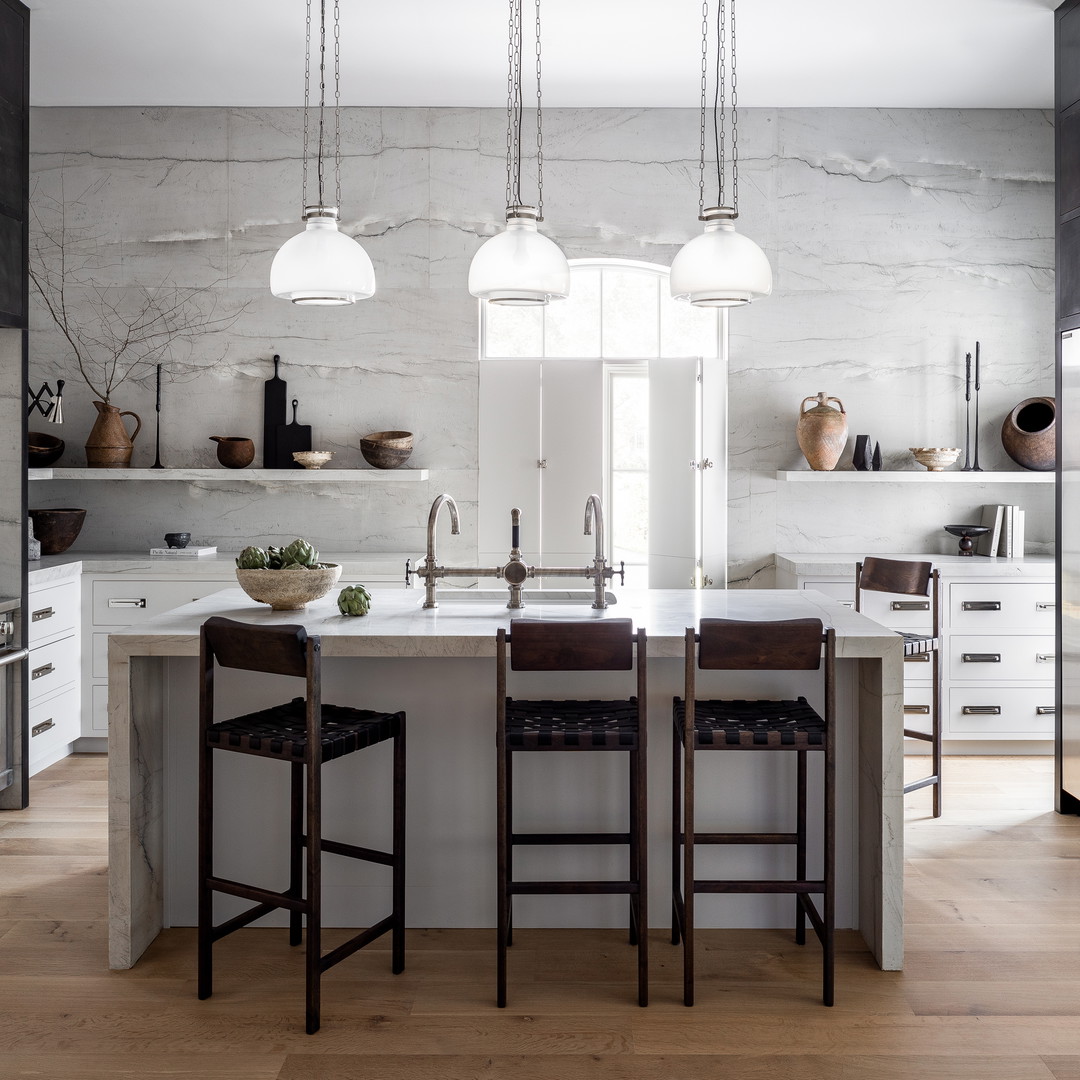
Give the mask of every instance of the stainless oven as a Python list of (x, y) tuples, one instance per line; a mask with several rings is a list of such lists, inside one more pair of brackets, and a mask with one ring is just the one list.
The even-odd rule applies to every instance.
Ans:
[(19, 600), (0, 600), (0, 792), (10, 787), (16, 782), (18, 761), (22, 758), (21, 748), (22, 734), (20, 722), (27, 650), (16, 646), (16, 628), (20, 607)]

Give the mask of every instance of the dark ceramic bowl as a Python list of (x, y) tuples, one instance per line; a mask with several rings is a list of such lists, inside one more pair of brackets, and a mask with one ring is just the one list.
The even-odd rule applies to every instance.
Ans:
[(404, 464), (410, 457), (413, 447), (413, 436), (411, 432), (401, 431), (379, 431), (360, 438), (360, 447), (362, 455), (367, 462), (375, 468), (384, 469), (396, 468)]
[(32, 468), (41, 468), (48, 467), (55, 463), (63, 453), (65, 446), (64, 441), (57, 437), (38, 432), (30, 431), (28, 435), (28, 466)]
[(84, 522), (86, 510), (73, 508), (56, 508), (54, 509), (29, 509), (28, 513), (33, 522), (35, 538), (41, 542), (41, 555), (58, 555), (69, 549), (78, 537)]
[(164, 535), (164, 540), (168, 547), (172, 548), (181, 549), (185, 548), (190, 541), (191, 537), (190, 532), (171, 532)]

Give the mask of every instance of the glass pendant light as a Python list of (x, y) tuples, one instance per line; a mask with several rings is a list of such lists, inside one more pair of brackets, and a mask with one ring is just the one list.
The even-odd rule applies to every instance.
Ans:
[(540, 0), (534, 0), (535, 14), (537, 95), (536, 115), (537, 119), (536, 149), (538, 198), (535, 206), (524, 204), (521, 191), (522, 69), (522, 0), (509, 0), (509, 48), (506, 213), (506, 229), (488, 239), (475, 254), (470, 267), (468, 283), (472, 295), (498, 305), (519, 306), (545, 305), (552, 300), (566, 298), (570, 288), (570, 272), (566, 258), (558, 245), (538, 231), (537, 223), (543, 220), (543, 153), (542, 144)]
[[(270, 271), (270, 285), (273, 295), (300, 305), (344, 305), (371, 297), (375, 291), (374, 269), (362, 245), (338, 230), (338, 207), (340, 203), (340, 49), (339, 2), (334, 0), (333, 15), (334, 101), (332, 125), (333, 164), (336, 206), (327, 205), (324, 193), (327, 144), (332, 140), (326, 129), (326, 0), (320, 0), (319, 87), (315, 161), (310, 160), (312, 109), (310, 104), (311, 48), (311, 0), (307, 0), (307, 20), (304, 105), (303, 192), (305, 231), (287, 240), (275, 255)], [(316, 170), (317, 202), (308, 202), (308, 175), (312, 163)]]
[[(716, 68), (713, 108), (713, 130), (717, 169), (718, 192), (716, 205), (705, 207), (705, 170), (708, 64), (708, 0), (703, 1), (701, 103), (699, 177), (699, 219), (705, 223), (704, 233), (684, 245), (673, 260), (669, 279), (671, 296), (701, 307), (731, 307), (745, 305), (758, 298), (768, 296), (772, 290), (772, 273), (767, 257), (757, 244), (734, 230), (738, 214), (737, 85), (735, 62), (735, 0), (718, 0), (717, 21)], [(730, 203), (726, 198), (727, 132), (726, 99), (730, 92), (731, 167)], [(727, 33), (727, 9), (730, 2), (730, 45)], [(730, 91), (728, 85), (727, 48), (730, 52)]]

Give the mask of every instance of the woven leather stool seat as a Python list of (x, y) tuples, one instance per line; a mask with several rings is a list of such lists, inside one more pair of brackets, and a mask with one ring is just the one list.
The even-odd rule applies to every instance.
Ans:
[[(261, 756), (290, 760), (303, 760), (307, 750), (306, 703), (301, 696), (286, 704), (215, 723), (207, 728), (207, 743), (222, 749), (233, 749)], [(400, 728), (399, 714), (390, 714), (335, 705), (323, 704), (321, 708), (322, 761), (328, 761), (393, 738)]]
[[(793, 700), (700, 700), (696, 701), (695, 740), (698, 748), (707, 748), (719, 743), (731, 746), (749, 746), (822, 747), (826, 736), (826, 723), (803, 697)], [(674, 720), (681, 740), (685, 723), (685, 703), (676, 697), (673, 710)]]
[(637, 697), (626, 700), (581, 700), (567, 701), (506, 699), (506, 738), (510, 747), (526, 747), (530, 749), (607, 749), (630, 750), (638, 747), (638, 720)]
[(899, 635), (904, 639), (904, 655), (909, 656), (934, 652), (939, 646), (938, 638), (931, 635), (903, 632)]

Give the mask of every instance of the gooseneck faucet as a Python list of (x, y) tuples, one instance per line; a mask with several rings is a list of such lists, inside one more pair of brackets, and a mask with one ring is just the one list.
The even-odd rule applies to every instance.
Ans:
[(436, 497), (430, 509), (427, 527), (427, 548), (425, 564), (417, 570), (425, 577), (426, 594), (423, 608), (437, 608), (436, 591), (435, 593), (438, 567), (436, 555), (436, 525), (443, 506), (448, 506), (451, 519), (451, 536), (460, 534), (458, 506), (450, 494), (442, 493)]

